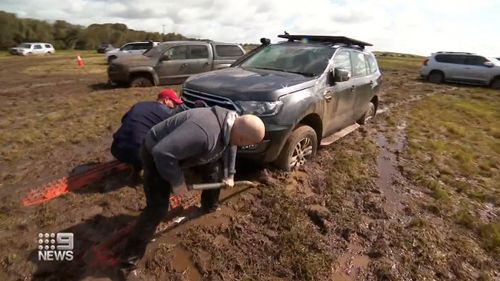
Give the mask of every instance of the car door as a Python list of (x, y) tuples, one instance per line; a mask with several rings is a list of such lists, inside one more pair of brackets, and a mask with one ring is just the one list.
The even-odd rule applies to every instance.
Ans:
[(161, 84), (178, 83), (182, 82), (189, 76), (187, 68), (189, 59), (188, 60), (189, 48), (187, 45), (179, 45), (168, 48), (160, 59), (157, 66), (157, 71), (159, 78)]
[(135, 44), (126, 44), (120, 48), (120, 52), (115, 55), (124, 56), (130, 55), (133, 49)]
[(442, 58), (440, 62), (444, 63), (443, 64), (443, 69), (439, 69), (444, 72), (446, 80), (451, 81), (463, 80), (464, 75), (465, 76), (463, 67), (464, 65), (465, 60), (465, 56), (463, 55), (452, 55), (446, 54), (448, 55), (442, 55)]
[(185, 62), (187, 63), (186, 70), (186, 74), (190, 75), (193, 74), (205, 72), (211, 70), (211, 66), (212, 56), (208, 45), (204, 44), (194, 45), (188, 45), (189, 51), (188, 60)]
[(33, 54), (42, 54), (43, 52), (43, 48), (41, 44), (35, 44), (33, 47)]
[(475, 83), (482, 83), (486, 84), (489, 83), (490, 77), (490, 71), (492, 70), (483, 63), (490, 61), (484, 57), (480, 56), (476, 56), (470, 55), (472, 56), (466, 56), (464, 65), (463, 66), (463, 79), (470, 82)]
[[(355, 97), (354, 93), (355, 89), (351, 79), (343, 82), (337, 82), (332, 85), (327, 86), (324, 93), (324, 110), (325, 136), (332, 134), (353, 123), (354, 123), (352, 111), (355, 101)], [(333, 72), (335, 68), (337, 68), (349, 71), (349, 73), (352, 73), (352, 64), (350, 50), (341, 49), (336, 52), (333, 58)]]
[(372, 96), (372, 87), (375, 82), (371, 79), (368, 62), (366, 54), (360, 51), (351, 50), (352, 61), (353, 71), (352, 78), (352, 82), (355, 86), (354, 95), (355, 102), (351, 112), (353, 122), (357, 120), (363, 116), (367, 109)]

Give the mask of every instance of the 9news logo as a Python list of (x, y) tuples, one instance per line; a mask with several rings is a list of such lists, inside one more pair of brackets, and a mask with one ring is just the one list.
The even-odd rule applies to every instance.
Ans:
[(73, 253), (74, 241), (74, 233), (39, 233), (38, 238), (38, 261), (72, 261), (74, 257)]

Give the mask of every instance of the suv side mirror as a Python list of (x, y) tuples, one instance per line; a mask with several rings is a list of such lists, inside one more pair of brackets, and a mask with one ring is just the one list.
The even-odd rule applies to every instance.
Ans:
[(330, 70), (328, 74), (328, 80), (330, 85), (333, 85), (338, 82), (343, 82), (347, 81), (351, 78), (351, 74), (350, 71), (340, 68), (334, 68), (334, 70)]
[(483, 65), (490, 68), (494, 66), (494, 65), (491, 61), (487, 61), (483, 63)]

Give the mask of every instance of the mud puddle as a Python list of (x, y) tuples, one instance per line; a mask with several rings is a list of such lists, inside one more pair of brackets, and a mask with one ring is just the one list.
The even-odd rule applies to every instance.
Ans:
[(171, 261), (172, 261), (172, 265), (175, 271), (179, 273), (187, 280), (194, 281), (203, 280), (202, 276), (195, 266), (193, 262), (191, 253), (182, 247), (178, 246), (173, 249), (173, 255)]
[(398, 156), (402, 151), (404, 149), (406, 137), (405, 133), (406, 123), (404, 121), (398, 125), (394, 142), (390, 143), (387, 139), (386, 136), (381, 133), (378, 134), (376, 142), (380, 150), (379, 155), (377, 158), (377, 166), (379, 173), (379, 177), (376, 181), (376, 185), (380, 190), (385, 198), (383, 206), (385, 211), (393, 217), (403, 211), (405, 198), (402, 188), (405, 180), (398, 168)]
[(360, 280), (360, 275), (369, 268), (368, 267), (371, 260), (367, 255), (363, 254), (364, 247), (360, 245), (355, 243), (351, 243), (348, 247), (347, 252), (338, 258), (332, 270), (332, 280), (339, 281), (351, 281)]

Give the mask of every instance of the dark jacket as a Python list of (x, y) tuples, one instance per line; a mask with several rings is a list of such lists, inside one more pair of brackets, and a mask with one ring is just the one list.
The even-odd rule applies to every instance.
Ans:
[(190, 167), (197, 166), (217, 161), (223, 157), (224, 169), (224, 176), (227, 177), (234, 175), (235, 171), (235, 163), (237, 146), (229, 146), (229, 139), (232, 126), (238, 113), (217, 106), (210, 108), (196, 108), (182, 112), (154, 126), (146, 136), (144, 145), (147, 151), (151, 153), (159, 173), (163, 178), (171, 184), (174, 189), (186, 183), (184, 177), (181, 167)]
[(146, 134), (153, 126), (174, 115), (181, 110), (180, 107), (173, 109), (154, 101), (147, 101), (145, 102), (140, 102), (134, 105), (122, 118), (122, 125), (113, 136), (113, 142), (117, 147), (140, 148)]

